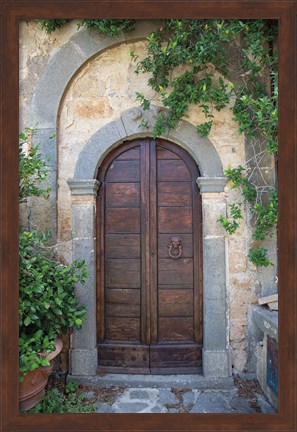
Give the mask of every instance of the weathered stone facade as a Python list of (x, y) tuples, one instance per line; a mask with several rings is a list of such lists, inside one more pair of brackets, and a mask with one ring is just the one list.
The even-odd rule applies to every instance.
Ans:
[[(74, 21), (49, 36), (34, 22), (22, 22), (20, 26), (20, 127), (37, 127), (36, 142), (40, 142), (42, 155), (50, 157), (50, 170), (48, 178), (52, 189), (50, 200), (46, 203), (37, 199), (29, 203), (29, 215), (32, 222), (42, 229), (49, 228), (53, 231), (58, 253), (62, 260), (69, 263), (74, 258), (84, 258), (87, 262), (90, 275), (89, 283), (92, 289), (86, 292), (78, 288), (78, 295), (89, 307), (88, 318), (82, 331), (72, 336), (72, 367), (76, 375), (91, 374), (96, 371), (95, 268), (95, 230), (94, 226), (96, 207), (94, 197), (100, 185), (96, 181), (96, 171), (109, 151), (127, 139), (149, 135), (151, 131), (139, 128), (141, 120), (147, 115), (152, 124), (158, 110), (161, 106), (161, 102), (147, 85), (147, 76), (135, 75), (129, 52), (133, 50), (141, 57), (145, 55), (146, 38), (156, 23), (150, 22), (139, 22), (135, 31), (126, 36), (111, 38), (83, 29), (77, 31)], [(200, 139), (194, 127), (204, 116), (199, 108), (191, 106), (188, 118), (180, 122), (177, 128), (169, 133), (168, 139), (186, 148), (197, 163), (202, 176), (197, 181), (202, 195), (203, 211), (204, 305), (204, 374), (211, 376), (228, 376), (232, 366), (235, 371), (246, 371), (248, 354), (247, 315), (249, 306), (257, 301), (257, 296), (275, 292), (275, 268), (259, 271), (248, 262), (247, 254), (251, 237), (250, 216), (247, 211), (237, 233), (229, 237), (217, 222), (218, 216), (226, 214), (227, 205), (239, 199), (239, 192), (231, 189), (229, 184), (225, 185), (223, 170), (230, 166), (244, 165), (247, 157), (244, 136), (238, 134), (237, 126), (228, 107), (215, 114), (213, 127), (208, 139)], [(135, 91), (144, 92), (152, 102), (152, 108), (147, 112), (142, 111), (135, 99)], [(276, 258), (275, 239), (271, 239), (269, 248)], [(268, 176), (273, 176), (272, 161), (271, 165), (263, 168)]]

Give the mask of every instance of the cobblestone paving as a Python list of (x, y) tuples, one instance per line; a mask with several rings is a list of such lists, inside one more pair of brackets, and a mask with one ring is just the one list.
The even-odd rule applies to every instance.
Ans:
[(108, 403), (98, 402), (95, 405), (96, 412), (101, 413), (252, 413), (273, 413), (275, 411), (262, 394), (257, 394), (256, 399), (250, 400), (238, 395), (238, 391), (235, 387), (231, 390), (204, 390), (190, 389), (152, 388), (127, 388), (122, 392), (115, 396), (114, 400)]

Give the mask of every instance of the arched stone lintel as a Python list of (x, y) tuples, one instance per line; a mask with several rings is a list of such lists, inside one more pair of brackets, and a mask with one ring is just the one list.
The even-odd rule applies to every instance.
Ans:
[(122, 34), (116, 37), (111, 37), (102, 35), (95, 30), (91, 30), (84, 28), (74, 35), (68, 42), (63, 45), (49, 61), (37, 85), (32, 99), (30, 124), (38, 124), (38, 129), (55, 128), (57, 120), (60, 103), (71, 79), (84, 65), (88, 61), (93, 57), (101, 53), (105, 50), (116, 46), (122, 43), (134, 42), (145, 39), (154, 31), (158, 28), (158, 21), (143, 21), (137, 22), (134, 31), (126, 35)]
[[(153, 135), (153, 125), (160, 110), (168, 111), (162, 107), (152, 105), (150, 109), (145, 111), (138, 107), (133, 108), (123, 112), (119, 118), (103, 127), (91, 137), (80, 154), (76, 165), (74, 179), (80, 180), (96, 178), (99, 166), (103, 160), (111, 150), (129, 139), (149, 137)], [(199, 137), (196, 128), (186, 121), (180, 120), (175, 129), (170, 130), (168, 134), (162, 137), (182, 146), (193, 158), (196, 162), (199, 168), (202, 177), (212, 177), (217, 179), (212, 182), (212, 190), (219, 189), (219, 185), (223, 184), (224, 179), (222, 165), (218, 153), (209, 139)], [(149, 125), (145, 130), (141, 129), (141, 123), (143, 119)], [(206, 187), (201, 183), (201, 187)]]

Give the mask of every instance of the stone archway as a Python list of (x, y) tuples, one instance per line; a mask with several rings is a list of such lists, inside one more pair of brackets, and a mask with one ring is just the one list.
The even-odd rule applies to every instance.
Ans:
[[(222, 165), (218, 155), (210, 140), (200, 138), (194, 126), (184, 121), (180, 121), (175, 129), (171, 131), (165, 138), (181, 146), (189, 152), (198, 165), (201, 176), (196, 180), (202, 195), (203, 229), (203, 286), (204, 296), (203, 312), (204, 320), (203, 343), (203, 372), (205, 376), (212, 378), (227, 377), (231, 375), (231, 366), (228, 336), (228, 316), (226, 296), (226, 265), (225, 232), (217, 222), (219, 215), (226, 215), (226, 207), (224, 191), (226, 179), (223, 175)], [(74, 178), (68, 181), (72, 197), (72, 221), (73, 259), (85, 259), (89, 274), (87, 288), (78, 286), (77, 293), (80, 300), (87, 305), (87, 319), (81, 331), (74, 331), (71, 343), (71, 375), (76, 376), (91, 376), (96, 374), (97, 367), (96, 328), (96, 261), (95, 257), (96, 239), (95, 226), (96, 196), (101, 184), (96, 179), (98, 168), (103, 160), (110, 151), (125, 141), (135, 138), (152, 136), (152, 128), (141, 132), (139, 126), (142, 119), (151, 120), (150, 124), (161, 108), (154, 106), (149, 110), (143, 111), (139, 108), (134, 108), (122, 113), (121, 117), (107, 125), (94, 134), (79, 155), (75, 170)]]

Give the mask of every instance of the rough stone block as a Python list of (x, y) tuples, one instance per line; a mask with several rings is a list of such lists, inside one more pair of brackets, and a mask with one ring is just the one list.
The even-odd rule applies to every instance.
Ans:
[(225, 299), (223, 302), (218, 300), (208, 300), (204, 302), (204, 321), (203, 325), (204, 333), (203, 337), (204, 341), (204, 345), (205, 349), (210, 350), (222, 350), (226, 349), (227, 339), (227, 323), (225, 305), (224, 307)]
[(86, 59), (91, 57), (99, 53), (103, 50), (110, 47), (114, 46), (120, 43), (125, 41), (125, 37), (121, 34), (116, 37), (111, 37), (105, 36), (99, 33), (94, 29), (89, 29), (83, 28), (85, 29), (80, 30), (78, 34), (74, 35), (71, 39), (71, 42), (77, 46), (77, 50), (81, 52)]
[(251, 406), (249, 402), (245, 399), (241, 397), (235, 397), (231, 399), (230, 405), (236, 412), (241, 413), (247, 413), (251, 414), (256, 412)]
[(202, 393), (198, 398), (196, 402), (190, 411), (190, 413), (228, 413), (233, 412), (229, 404), (229, 400), (221, 394), (211, 393)]
[(40, 185), (45, 189), (50, 186), (51, 190), (48, 199), (45, 199), (41, 197), (30, 197), (28, 200), (28, 204), (30, 208), (29, 217), (30, 222), (35, 226), (36, 226), (38, 230), (43, 231), (50, 230), (52, 235), (51, 239), (51, 243), (54, 244), (57, 238), (57, 205), (56, 198), (57, 194), (56, 171), (49, 171), (47, 175), (47, 179), (44, 185)]
[(97, 402), (94, 406), (96, 412), (99, 413), (114, 413), (114, 411), (112, 407), (108, 404), (107, 403)]
[(91, 178), (95, 178), (97, 174), (98, 167), (104, 158), (106, 154), (108, 149), (115, 147), (123, 142), (115, 122), (112, 122), (105, 126), (92, 136), (79, 155), (78, 161), (76, 165), (74, 178), (78, 180), (87, 180)]
[(72, 234), (73, 238), (93, 238), (95, 235), (95, 205), (84, 204), (86, 205), (76, 205), (72, 206)]
[(168, 138), (171, 138), (174, 131), (174, 137), (173, 141), (181, 144), (186, 142), (188, 145), (190, 154), (192, 154), (197, 162), (199, 167), (201, 176), (206, 177), (224, 177), (222, 166), (220, 159), (214, 147), (208, 138), (202, 138), (197, 134), (197, 130), (193, 126), (186, 122), (179, 121), (177, 127), (173, 131), (169, 131)]
[[(225, 238), (219, 237), (217, 238), (209, 238), (203, 240), (203, 249), (204, 253), (203, 262), (204, 295), (204, 298), (212, 300), (220, 299), (221, 306), (225, 306), (225, 301), (226, 283), (226, 271), (225, 248)], [(220, 312), (224, 313), (225, 311), (221, 310)]]
[(209, 351), (203, 349), (203, 358), (202, 356), (203, 364), (203, 372), (205, 377), (212, 378), (218, 378), (229, 377), (232, 375), (231, 364), (231, 358), (229, 350), (225, 350)]
[(183, 405), (186, 407), (194, 403), (195, 401), (195, 396), (193, 392), (189, 391), (187, 392), (185, 392), (182, 397), (183, 397)]
[(74, 379), (76, 375), (86, 376), (91, 375), (96, 375), (97, 367), (97, 349), (79, 349), (75, 348), (70, 350), (70, 371)]
[(43, 129), (37, 128), (33, 137), (33, 144), (38, 145), (39, 151), (48, 168), (52, 170), (57, 170), (57, 149), (56, 138), (52, 137), (56, 132), (56, 128), (49, 128)]
[(80, 51), (70, 42), (68, 42), (52, 57), (44, 73), (37, 84), (35, 93), (32, 102), (32, 124), (38, 123), (39, 128), (51, 128), (55, 127), (59, 105), (63, 94), (69, 81), (73, 75), (79, 68), (86, 59), (85, 55)]
[(225, 237), (226, 233), (224, 229), (218, 220), (221, 215), (224, 217), (226, 216), (226, 206), (225, 202), (214, 202), (210, 200), (203, 200), (202, 213), (203, 211), (203, 236), (218, 236)]
[(163, 404), (169, 405), (178, 403), (179, 401), (175, 394), (170, 391), (172, 390), (166, 389), (161, 389), (159, 395), (159, 401)]
[(147, 408), (149, 408), (149, 406), (147, 403), (139, 402), (120, 402), (116, 404), (116, 411), (120, 413), (137, 413), (142, 411)]

